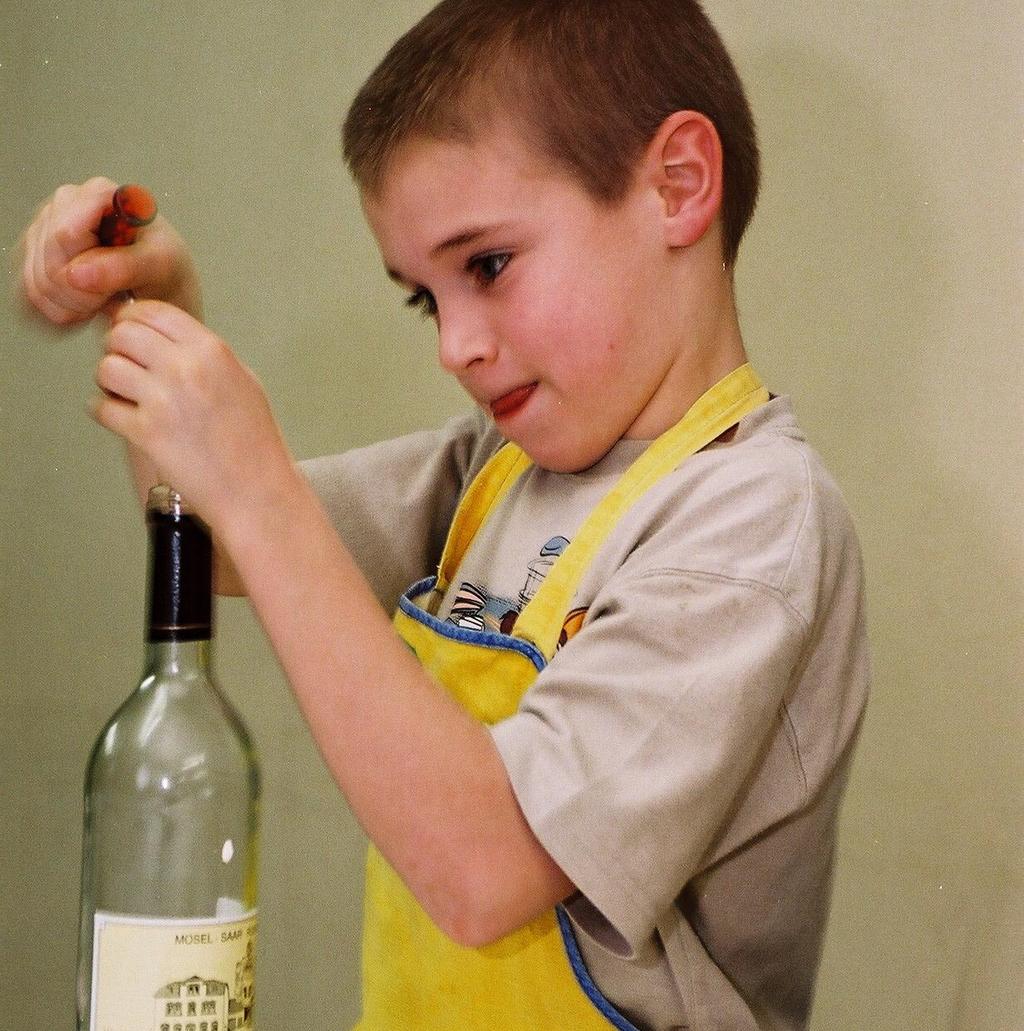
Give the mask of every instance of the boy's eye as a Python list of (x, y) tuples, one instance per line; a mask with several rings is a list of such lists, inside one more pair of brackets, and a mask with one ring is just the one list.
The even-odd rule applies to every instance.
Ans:
[(472, 257), (467, 264), (467, 270), (473, 273), (483, 284), (489, 284), (496, 280), (511, 259), (511, 254), (504, 252), (497, 252)]
[(425, 318), (435, 317), (437, 314), (437, 308), (435, 300), (430, 292), (421, 288), (408, 296), (405, 302), (407, 306), (418, 310), (420, 315)]
[[(482, 286), (489, 286), (500, 276), (513, 256), (507, 252), (496, 252), (472, 257), (466, 264), (466, 271), (472, 274)], [(432, 294), (424, 288), (419, 288), (407, 297), (405, 302), (407, 306), (417, 310), (424, 318), (435, 318), (438, 313), (437, 304)]]

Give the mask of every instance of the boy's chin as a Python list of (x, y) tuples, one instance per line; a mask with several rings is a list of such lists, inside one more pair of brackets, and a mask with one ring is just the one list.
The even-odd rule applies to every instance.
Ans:
[(564, 442), (549, 440), (542, 441), (528, 440), (513, 440), (530, 458), (539, 467), (551, 472), (562, 473), (577, 473), (586, 471), (602, 459), (611, 449), (614, 443), (582, 442), (576, 446), (571, 446)]

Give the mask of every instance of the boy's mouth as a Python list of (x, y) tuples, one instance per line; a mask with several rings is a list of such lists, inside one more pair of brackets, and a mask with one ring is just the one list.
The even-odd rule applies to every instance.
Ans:
[(491, 413), (496, 420), (509, 417), (523, 406), (535, 390), (538, 383), (534, 382), (515, 389), (490, 402)]

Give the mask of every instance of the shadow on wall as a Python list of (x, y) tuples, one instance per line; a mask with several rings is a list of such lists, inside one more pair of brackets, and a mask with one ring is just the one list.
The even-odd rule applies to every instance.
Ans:
[[(859, 67), (823, 61), (821, 53), (784, 47), (748, 55), (741, 63), (760, 124), (766, 185), (739, 273), (750, 267), (752, 288), (741, 313), (755, 361), (795, 395), (803, 424), (836, 476), (857, 518), (867, 566), (874, 691), (844, 812), (835, 905), (815, 1012), (815, 1028), (880, 1027), (959, 1031), (1024, 1026), (1018, 957), (1024, 896), (1020, 834), (1024, 767), (1019, 746), (1024, 720), (1016, 651), (1024, 599), (1020, 577), (1005, 561), (1013, 516), (977, 486), (999, 475), (991, 442), (1017, 434), (1013, 413), (991, 404), (995, 363), (985, 363), (993, 327), (963, 315), (991, 285), (991, 273), (968, 262), (972, 230), (943, 204), (943, 189), (960, 188), (959, 174), (943, 164), (936, 137), (924, 137), (919, 97), (913, 122), (896, 90), (865, 79)], [(955, 83), (937, 83), (936, 92), (955, 89)]]

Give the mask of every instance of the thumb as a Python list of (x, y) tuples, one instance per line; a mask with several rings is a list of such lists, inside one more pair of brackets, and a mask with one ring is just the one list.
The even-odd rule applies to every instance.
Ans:
[(130, 288), (139, 276), (138, 257), (127, 247), (117, 248), (94, 248), (74, 258), (67, 266), (66, 275), (68, 284), (75, 289), (88, 293), (109, 296)]

